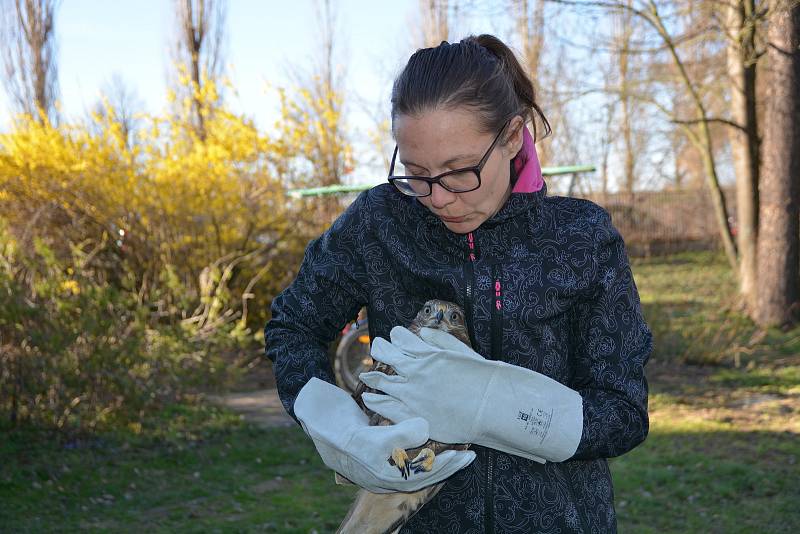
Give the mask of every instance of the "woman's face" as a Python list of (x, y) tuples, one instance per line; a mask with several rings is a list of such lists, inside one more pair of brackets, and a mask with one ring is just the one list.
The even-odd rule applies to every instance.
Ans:
[[(398, 149), (398, 159), (415, 175), (435, 176), (449, 170), (477, 165), (492, 143), (498, 132), (481, 133), (474, 111), (436, 109), (417, 116), (399, 115), (394, 122), (394, 131)], [(454, 193), (446, 190), (438, 184), (433, 184), (431, 196), (417, 198), (421, 203), (442, 220), (446, 227), (454, 233), (464, 234), (473, 231), (498, 211), (510, 196), (510, 161), (522, 147), (522, 116), (515, 116), (490, 154), (481, 172), (481, 185), (477, 190), (461, 193)], [(510, 134), (511, 138), (504, 144)]]

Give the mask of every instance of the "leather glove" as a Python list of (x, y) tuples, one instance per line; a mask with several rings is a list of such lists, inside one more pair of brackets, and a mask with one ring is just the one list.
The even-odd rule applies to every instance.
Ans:
[(375, 493), (408, 492), (442, 481), (474, 460), (476, 454), (472, 451), (446, 451), (436, 456), (431, 471), (412, 474), (406, 481), (397, 467), (387, 463), (394, 448), (410, 449), (424, 444), (428, 439), (428, 422), (421, 418), (410, 418), (395, 425), (381, 426), (369, 426), (369, 419), (347, 392), (314, 376), (300, 391), (295, 401), (294, 411), (304, 430), (311, 438), (325, 465), (363, 488)]
[(566, 460), (576, 452), (581, 437), (583, 424), (582, 398), (578, 392), (540, 373), (500, 361), (487, 360), (450, 334), (439, 330), (422, 328), (418, 337), (404, 327), (394, 327), (390, 333), (391, 343), (379, 337), (373, 341), (372, 357), (395, 368), (397, 375), (389, 375), (376, 371), (359, 374), (360, 378), (366, 385), (388, 394), (363, 393), (362, 399), (370, 409), (394, 421), (401, 421), (421, 415), (430, 423), (430, 438), (446, 443), (474, 443), (541, 462)]

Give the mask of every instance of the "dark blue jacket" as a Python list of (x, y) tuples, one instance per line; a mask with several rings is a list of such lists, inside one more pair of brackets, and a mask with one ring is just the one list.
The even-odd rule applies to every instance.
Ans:
[(623, 454), (642, 442), (648, 433), (647, 386), (643, 368), (652, 350), (652, 335), (645, 322), (622, 239), (605, 210), (586, 200), (546, 196), (546, 187), (534, 193), (513, 193), (502, 209), (469, 235), (452, 234), (424, 205), (384, 184), (362, 193), (323, 235), (309, 243), (297, 279), (272, 302), (272, 318), (265, 327), (266, 355), (273, 361), (279, 396), (293, 418), (293, 403), (300, 389), (313, 376), (335, 383), (325, 347), (364, 304), (368, 306), (370, 335), (388, 338), (392, 326), (409, 324), (426, 299), (436, 298), (456, 302), (465, 309), (474, 349), (485, 357), (501, 360), (542, 373), (578, 391), (583, 397), (584, 420), (582, 437), (575, 455), (565, 462), (544, 464), (476, 445), (477, 460), (448, 479), (441, 492), (404, 526), (401, 533), (534, 532), (549, 533), (616, 532), (611, 475), (606, 459)]

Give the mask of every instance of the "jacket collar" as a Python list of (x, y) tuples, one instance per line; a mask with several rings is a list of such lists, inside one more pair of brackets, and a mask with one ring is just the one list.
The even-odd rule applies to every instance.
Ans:
[(523, 136), (523, 145), (519, 152), (511, 162), (511, 175), (512, 191), (509, 198), (500, 210), (480, 226), (492, 227), (529, 210), (537, 209), (542, 199), (546, 194), (546, 186), (544, 182), (538, 157), (532, 137), (528, 128), (524, 125)]
[(523, 137), (523, 145), (516, 157), (512, 161), (512, 182), (514, 185), (512, 193), (530, 193), (540, 190), (544, 185), (541, 168), (533, 139), (527, 126), (524, 126)]

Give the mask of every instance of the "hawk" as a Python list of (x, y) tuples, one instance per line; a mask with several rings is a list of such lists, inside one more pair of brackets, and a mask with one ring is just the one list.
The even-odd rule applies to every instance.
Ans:
[[(444, 483), (440, 482), (415, 492), (373, 493), (363, 489), (358, 492), (355, 500), (336, 533), (347, 534), (353, 533), (366, 534), (393, 534), (398, 532), (408, 519), (436, 495)], [(422, 327), (439, 329), (448, 332), (466, 344), (471, 345), (466, 325), (464, 313), (460, 306), (451, 302), (433, 299), (426, 302), (408, 327), (416, 335)], [(437, 454), (448, 449), (465, 450), (469, 448), (470, 444), (446, 444), (430, 440), (422, 446), (406, 450), (397, 447), (387, 460), (391, 465), (395, 465), (405, 478), (421, 471), (429, 471)], [(361, 408), (370, 418), (369, 422), (370, 426), (383, 425), (392, 425), (394, 422), (369, 409), (360, 397), (364, 392), (383, 393), (360, 383), (352, 396)], [(370, 370), (379, 371), (389, 375), (396, 374), (393, 368), (376, 360)], [(337, 473), (336, 478), (337, 482), (351, 483)]]

